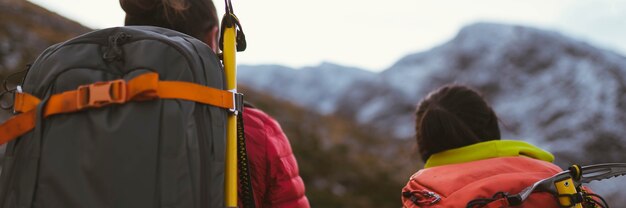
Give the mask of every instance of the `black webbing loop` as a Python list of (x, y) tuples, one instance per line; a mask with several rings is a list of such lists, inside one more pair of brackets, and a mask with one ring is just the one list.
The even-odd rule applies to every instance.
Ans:
[[(591, 193), (586, 193), (585, 191), (585, 203), (582, 205), (585, 207), (590, 207), (597, 208), (595, 207), (604, 208), (609, 208), (609, 206), (605, 199), (603, 198), (599, 195)], [(594, 197), (600, 199), (600, 201), (594, 199)]]
[(243, 115), (243, 110), (237, 116), (237, 133), (238, 153), (237, 151), (238, 159), (238, 171), (240, 186), (240, 191), (241, 195), (240, 199), (244, 208), (255, 208), (255, 203), (251, 179), (250, 174), (249, 164), (246, 145), (244, 132)]
[(584, 202), (584, 199), (581, 193), (576, 193), (572, 194), (557, 194), (557, 199), (560, 198), (567, 197), (569, 201), (572, 204), (564, 204), (558, 203), (563, 207), (567, 207)]
[(582, 170), (581, 166), (575, 164), (571, 166), (568, 169), (573, 180), (579, 182), (580, 182), (582, 175)]
[(419, 200), (414, 194), (413, 196), (413, 193), (409, 191), (406, 191), (402, 193), (403, 197), (407, 198), (411, 201), (416, 205), (420, 205)]
[(247, 47), (247, 43), (244, 32), (238, 17), (234, 13), (234, 11), (231, 0), (225, 0), (225, 13), (222, 19), (221, 28), (221, 33), (219, 42), (219, 46), (222, 50), (224, 49), (223, 44), (223, 40), (224, 32), (226, 27), (235, 27), (236, 33), (236, 50), (239, 52), (245, 51)]
[[(16, 75), (26, 74), (30, 68), (31, 64), (28, 64), (26, 69), (16, 72), (9, 74), (7, 77), (2, 80), (2, 86), (3, 90), (0, 90), (0, 109), (5, 110), (11, 110), (13, 107), (13, 101), (10, 101), (9, 104), (5, 106), (2, 102), (4, 99), (6, 95), (15, 95), (15, 91), (17, 91), (17, 88), (10, 88), (9, 86), (9, 82), (14, 78), (18, 76)], [(21, 85), (21, 82), (18, 82), (17, 85)], [(23, 76), (21, 79), (24, 80)]]
[(14, 96), (16, 90), (14, 89), (11, 90), (0, 92), (0, 109), (5, 110), (11, 110), (13, 107), (13, 102), (10, 101), (8, 102), (9, 104), (5, 106), (2, 101), (4, 100), (5, 95), (12, 95)]
[(230, 0), (225, 0), (225, 12), (228, 13), (234, 14), (234, 11), (232, 5), (232, 1)]
[(409, 191), (404, 191), (406, 192), (402, 192), (402, 196), (406, 198), (410, 198), (409, 199), (414, 204), (418, 206), (422, 205), (419, 200), (421, 200), (411, 192)]
[(515, 204), (517, 205), (511, 204), (511, 201), (512, 197), (506, 192), (497, 192), (490, 198), (477, 198), (469, 202), (466, 206), (466, 208), (480, 208), (485, 206), (489, 204), (490, 203), (503, 198), (507, 200), (508, 204), (512, 206), (517, 206), (522, 204)]

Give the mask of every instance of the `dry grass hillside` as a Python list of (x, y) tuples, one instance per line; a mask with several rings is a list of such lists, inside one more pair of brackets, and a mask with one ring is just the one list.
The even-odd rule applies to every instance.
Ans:
[[(27, 65), (33, 62), (39, 53), (40, 53), (46, 48), (53, 44), (64, 41), (83, 33), (90, 31), (90, 29), (24, 0), (0, 0), (0, 81), (8, 80), (7, 88), (13, 89), (16, 83), (19, 82), (23, 74), (16, 74), (26, 69)], [(5, 106), (11, 102), (8, 95), (0, 98), (0, 102)], [(0, 119), (4, 119), (9, 115), (6, 113), (0, 113)], [(4, 87), (1, 87), (0, 92), (5, 92)]]
[(390, 137), (384, 133), (373, 131), (371, 127), (357, 125), (353, 122), (336, 116), (323, 116), (311, 110), (304, 109), (286, 101), (278, 100), (268, 95), (244, 87), (242, 90), (245, 95), (245, 99), (274, 117), (281, 125), (289, 139), (298, 160), (301, 174), (305, 182), (308, 196), (313, 207), (400, 207), (400, 190), (410, 175), (422, 165), (417, 162), (417, 156), (413, 152), (413, 141), (402, 140)]

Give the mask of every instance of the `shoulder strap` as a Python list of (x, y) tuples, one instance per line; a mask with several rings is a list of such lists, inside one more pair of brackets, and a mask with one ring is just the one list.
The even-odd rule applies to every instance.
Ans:
[(253, 104), (249, 102), (244, 100), (244, 104), (243, 102), (244, 107), (248, 108), (252, 108), (256, 109), (257, 107)]
[(238, 157), (238, 166), (240, 186), (241, 196), (241, 201), (244, 208), (254, 208), (255, 204), (254, 195), (250, 173), (249, 164), (246, 145), (244, 132), (243, 115), (243, 111), (240, 111), (237, 118), (237, 129)]
[[(212, 88), (194, 83), (177, 81), (160, 81), (157, 73), (150, 72), (136, 77), (127, 82), (122, 79), (104, 82), (99, 82), (87, 85), (79, 86), (76, 90), (72, 90), (53, 95), (49, 99), (42, 108), (44, 118), (54, 115), (81, 111), (86, 109), (97, 108), (112, 104), (122, 104), (131, 101), (142, 101), (156, 99), (179, 99), (192, 101), (227, 109), (240, 110), (235, 101), (242, 96), (238, 93)], [(36, 106), (40, 104), (40, 100), (36, 97), (26, 93), (16, 93), (15, 98), (15, 111), (21, 113), (11, 118), (4, 123), (0, 125), (0, 145), (12, 140), (28, 132), (34, 128), (36, 117)]]

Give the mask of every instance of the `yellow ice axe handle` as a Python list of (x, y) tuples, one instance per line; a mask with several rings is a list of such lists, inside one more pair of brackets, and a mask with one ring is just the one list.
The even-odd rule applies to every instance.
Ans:
[[(229, 208), (238, 206), (237, 185), (237, 178), (238, 174), (237, 167), (237, 121), (235, 112), (228, 115), (227, 122), (226, 156), (225, 179), (225, 205)], [(223, 60), (227, 89), (236, 92), (236, 45), (236, 30), (234, 25), (225, 27), (223, 45)]]
[(555, 182), (555, 187), (557, 191), (558, 196), (558, 200), (561, 207), (566, 207), (583, 208), (581, 202), (576, 202), (574, 196), (575, 198), (578, 193), (576, 187), (572, 178), (568, 177), (561, 180)]

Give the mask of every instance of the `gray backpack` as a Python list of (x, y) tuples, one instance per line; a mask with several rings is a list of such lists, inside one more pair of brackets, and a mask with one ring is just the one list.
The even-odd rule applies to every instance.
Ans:
[[(157, 27), (133, 26), (106, 29), (92, 32), (48, 48), (33, 64), (22, 83), (23, 93), (16, 96), (15, 108), (26, 121), (13, 119), (9, 120), (0, 134), (21, 135), (8, 144), (0, 183), (0, 206), (4, 208), (49, 207), (71, 208), (76, 207), (94, 208), (107, 207), (149, 208), (156, 207), (223, 207), (224, 187), (225, 125), (229, 107), (235, 108), (235, 94), (224, 91), (224, 77), (218, 57), (201, 41), (181, 33)], [(214, 93), (204, 97), (205, 90)], [(22, 125), (30, 122), (30, 128)]]

